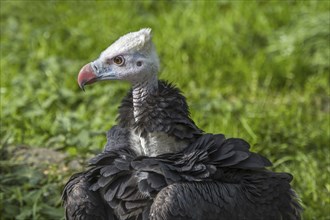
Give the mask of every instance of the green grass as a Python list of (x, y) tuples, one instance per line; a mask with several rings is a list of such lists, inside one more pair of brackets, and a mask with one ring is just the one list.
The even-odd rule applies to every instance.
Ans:
[(330, 219), (330, 184), (329, 180), (330, 164), (330, 117), (329, 65), (330, 55), (330, 3), (326, 1), (188, 1), (181, 2), (169, 1), (147, 1), (69, 1), (1, 1), (1, 116), (0, 219), (58, 219), (64, 216), (60, 198), (63, 185), (74, 171), (51, 161), (43, 168), (37, 161), (27, 166), (25, 161), (13, 156), (17, 146), (26, 145), (31, 148), (46, 148), (66, 153), (65, 164), (77, 157), (88, 158), (101, 150), (105, 142), (104, 132), (115, 124), (117, 107), (130, 85), (117, 82), (105, 82), (88, 87), (85, 93), (81, 92), (76, 83), (77, 73), (84, 64), (97, 58), (100, 52), (121, 35), (145, 27), (152, 27), (154, 39), (161, 61), (161, 78), (174, 82), (186, 94), (193, 118), (200, 127), (207, 132), (224, 133), (228, 137), (241, 137), (250, 142), (253, 151), (260, 152), (274, 162), (273, 170), (289, 172), (294, 175), (293, 185), (300, 196), (305, 209), (304, 219)]

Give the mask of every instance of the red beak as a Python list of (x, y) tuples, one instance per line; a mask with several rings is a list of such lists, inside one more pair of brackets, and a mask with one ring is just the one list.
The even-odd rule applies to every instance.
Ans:
[(78, 79), (77, 79), (79, 87), (83, 90), (85, 85), (93, 83), (93, 82), (97, 81), (97, 76), (92, 68), (90, 63), (88, 64), (86, 64), (80, 71), (78, 75)]

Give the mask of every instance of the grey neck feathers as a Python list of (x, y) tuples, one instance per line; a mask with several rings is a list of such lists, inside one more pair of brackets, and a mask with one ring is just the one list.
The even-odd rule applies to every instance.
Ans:
[(133, 101), (133, 111), (135, 122), (139, 120), (143, 113), (143, 106), (145, 103), (148, 96), (152, 95), (156, 93), (157, 93), (158, 87), (158, 80), (156, 75), (153, 75), (152, 77), (147, 80), (143, 81), (144, 82), (136, 83), (133, 87), (132, 95)]

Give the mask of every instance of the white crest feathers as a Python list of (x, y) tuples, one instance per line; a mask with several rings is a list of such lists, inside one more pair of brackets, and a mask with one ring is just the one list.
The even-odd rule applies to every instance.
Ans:
[(151, 39), (152, 39), (151, 32), (151, 28), (144, 28), (136, 32), (131, 32), (121, 37), (106, 49), (101, 55), (112, 56), (116, 56), (117, 54), (121, 54), (127, 52), (139, 51), (142, 53), (149, 50), (150, 49), (152, 44)]

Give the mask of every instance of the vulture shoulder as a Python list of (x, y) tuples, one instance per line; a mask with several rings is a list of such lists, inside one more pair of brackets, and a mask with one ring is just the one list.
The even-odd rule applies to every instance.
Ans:
[[(65, 208), (66, 212), (66, 219), (86, 219), (95, 220), (93, 219), (102, 220), (117, 220), (117, 218), (112, 210), (108, 204), (104, 199), (102, 194), (98, 191), (94, 191), (90, 189), (92, 184), (98, 179), (98, 174), (94, 175), (95, 173), (93, 169), (90, 169), (84, 172), (74, 174), (67, 183), (64, 188), (62, 196), (63, 204)], [(106, 154), (111, 151), (121, 150), (125, 149), (129, 149), (129, 141), (128, 137), (129, 133), (127, 129), (121, 127), (116, 125), (111, 128), (107, 133), (107, 142), (104, 148), (103, 153), (93, 158), (90, 162), (92, 165), (94, 160), (100, 159), (102, 155)]]
[(106, 135), (107, 139), (107, 142), (104, 148), (104, 152), (108, 152), (112, 150), (116, 150), (126, 148), (130, 148), (130, 131), (126, 128), (124, 128), (118, 125), (115, 125), (108, 131)]

